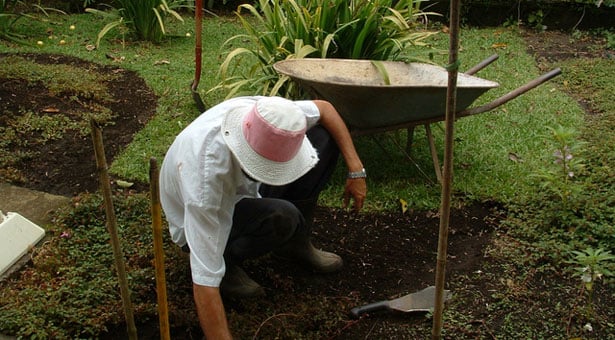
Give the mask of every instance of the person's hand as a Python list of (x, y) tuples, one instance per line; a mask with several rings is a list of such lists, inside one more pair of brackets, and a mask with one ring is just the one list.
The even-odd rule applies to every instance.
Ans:
[(355, 179), (347, 179), (344, 191), (343, 204), (344, 209), (349, 207), (351, 196), (354, 202), (352, 208), (355, 212), (359, 212), (363, 206), (365, 198), (366, 198), (367, 190), (366, 182), (365, 178), (357, 178)]

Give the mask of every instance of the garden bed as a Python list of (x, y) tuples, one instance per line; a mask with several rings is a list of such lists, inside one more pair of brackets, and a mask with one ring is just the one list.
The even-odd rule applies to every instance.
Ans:
[[(338, 252), (347, 261), (344, 270), (333, 275), (316, 275), (292, 264), (267, 258), (249, 263), (246, 270), (268, 290), (266, 299), (243, 301), (226, 300), (229, 322), (237, 338), (397, 338), (414, 339), (429, 334), (431, 319), (424, 314), (375, 313), (357, 320), (349, 319), (347, 312), (354, 306), (407, 294), (433, 284), (439, 215), (434, 211), (417, 211), (361, 214), (357, 216), (337, 209), (323, 207), (317, 212), (315, 243), (320, 247)], [(532, 327), (541, 328), (544, 322), (538, 315), (560, 320), (559, 328), (541, 334), (578, 336), (587, 320), (577, 316), (578, 291), (575, 281), (552, 269), (531, 270), (523, 282), (509, 279), (511, 273), (523, 269), (505, 264), (505, 258), (499, 250), (506, 249), (513, 255), (517, 249), (524, 249), (520, 243), (507, 237), (499, 223), (501, 213), (492, 201), (455, 206), (452, 213), (447, 282), (454, 295), (451, 306), (456, 312), (445, 321), (445, 334), (457, 338), (496, 338), (508, 334), (532, 336)], [(23, 174), (17, 184), (57, 194), (70, 195), (97, 189), (92, 147), (88, 136), (67, 135), (52, 145), (39, 146), (40, 154), (14, 166)], [(117, 118), (103, 129), (109, 160), (130, 142), (132, 135), (155, 113), (155, 98), (142, 80), (135, 73), (116, 68), (107, 68), (71, 58), (54, 55), (29, 55), (37, 64), (69, 63), (92, 71), (119, 72), (121, 81), (109, 85), (116, 89), (112, 106)], [(605, 42), (588, 39), (585, 46), (569, 44), (569, 35), (556, 32), (535, 33), (525, 32), (530, 51), (536, 55), (539, 65), (546, 65), (562, 59), (591, 56), (608, 58), (612, 52), (600, 47)], [(81, 101), (58, 101), (58, 96), (48, 93), (42, 84), (30, 84), (27, 80), (11, 81), (11, 86), (0, 87), (0, 98), (8, 97), (12, 106), (1, 109), (17, 113), (27, 111), (53, 114), (83, 110), (83, 106), (70, 108)], [(189, 272), (179, 270), (169, 274), (171, 315), (174, 338), (201, 338), (192, 302)], [(157, 338), (155, 315), (149, 310), (137, 316), (141, 338)], [(595, 298), (597, 318), (608, 318), (614, 301), (612, 294), (601, 288)], [(525, 329), (509, 330), (499, 328), (510, 314), (527, 313)], [(608, 338), (612, 329), (597, 327), (604, 323), (594, 323), (593, 333), (581, 333), (586, 338)], [(123, 324), (108, 325), (110, 331), (102, 338), (119, 338), (124, 334)], [(526, 301), (527, 309), (523, 311), (508, 309), (513, 299)], [(137, 183), (127, 195), (147, 191), (146, 185)], [(139, 287), (151, 300), (154, 296), (153, 280), (150, 287)], [(35, 140), (40, 136), (24, 134), (20, 139)], [(515, 296), (502, 295), (504, 288), (516, 292)], [(186, 269), (186, 262), (167, 264)], [(548, 312), (546, 306), (563, 306)], [(530, 254), (518, 253), (521, 258)]]

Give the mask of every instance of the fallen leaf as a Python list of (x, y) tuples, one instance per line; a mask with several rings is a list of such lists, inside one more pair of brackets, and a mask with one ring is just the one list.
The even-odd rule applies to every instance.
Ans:
[(154, 65), (166, 65), (170, 64), (170, 61), (168, 60), (158, 60), (160, 61), (156, 61), (155, 60)]
[(399, 200), (402, 213), (403, 214), (407, 212), (408, 208), (408, 204), (405, 200), (400, 198)]
[(112, 59), (115, 62), (121, 62), (125, 60), (125, 57), (123, 56), (117, 56), (110, 53), (108, 53), (105, 55), (108, 59)]
[(426, 217), (431, 218), (439, 218), (440, 216), (440, 215), (439, 211), (428, 211), (425, 213)]
[(516, 154), (512, 152), (511, 151), (508, 155), (509, 160), (510, 160), (516, 163), (522, 163), (523, 161), (523, 159)]
[(86, 45), (86, 50), (91, 51), (95, 50), (96, 48), (96, 46), (91, 44)]
[(117, 180), (116, 183), (119, 187), (123, 188), (127, 188), (131, 187), (134, 183), (133, 182), (129, 182), (121, 180)]
[(506, 48), (508, 45), (505, 43), (493, 43), (491, 47), (495, 49), (502, 48)]
[(59, 109), (52, 107), (49, 107), (42, 109), (42, 112), (47, 113), (59, 113), (60, 111)]

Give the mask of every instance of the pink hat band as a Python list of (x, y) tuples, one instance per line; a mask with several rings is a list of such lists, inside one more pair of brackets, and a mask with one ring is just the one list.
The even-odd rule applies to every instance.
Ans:
[(258, 111), (257, 104), (251, 110), (245, 117), (242, 126), (244, 137), (252, 149), (261, 156), (275, 162), (286, 162), (291, 160), (299, 152), (305, 137), (306, 127), (303, 123), (303, 128), (298, 130), (289, 130), (276, 126), (272, 123), (266, 120)]

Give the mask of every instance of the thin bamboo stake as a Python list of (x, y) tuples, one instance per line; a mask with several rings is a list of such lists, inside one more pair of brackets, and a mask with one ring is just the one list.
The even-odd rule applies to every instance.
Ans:
[(458, 70), (459, 66), (458, 57), (459, 15), (460, 0), (451, 0), (450, 5), (450, 22), (449, 33), (450, 31), (448, 78), (446, 118), (445, 123), (446, 128), (445, 133), (445, 146), (443, 172), (443, 179), (441, 195), (440, 220), (436, 275), (435, 281), (436, 289), (432, 333), (432, 339), (437, 340), (441, 339), (441, 335), (444, 303), (444, 290), (447, 252), (450, 211), (453, 168), (454, 120), (455, 121)]
[(137, 332), (134, 320), (133, 312), (133, 308), (130, 297), (130, 291), (128, 285), (123, 253), (121, 248), (117, 231), (117, 222), (113, 205), (109, 177), (107, 171), (107, 165), (103, 143), (102, 133), (99, 125), (92, 119), (90, 122), (91, 132), (93, 141), (99, 179), (101, 190), (103, 194), (106, 214), (106, 225), (109, 233), (114, 255), (116, 268), (119, 282), (125, 317), (129, 339), (137, 339)]
[(155, 271), (157, 294), (157, 300), (159, 316), (160, 338), (166, 340), (170, 339), (170, 330), (168, 316), (168, 309), (166, 283), (164, 257), (164, 253), (162, 231), (162, 218), (159, 188), (159, 173), (156, 158), (150, 158), (150, 170), (149, 174), (150, 180), (151, 208), (153, 236), (153, 241), (155, 264)]

